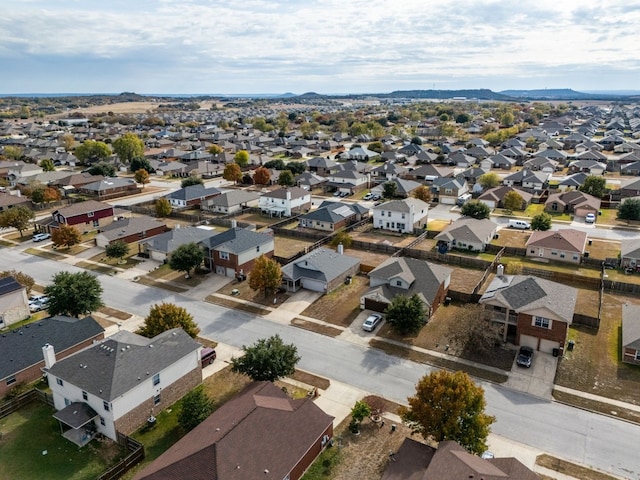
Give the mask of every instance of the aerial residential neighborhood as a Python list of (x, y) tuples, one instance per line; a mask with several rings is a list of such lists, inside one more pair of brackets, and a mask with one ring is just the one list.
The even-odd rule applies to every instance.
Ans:
[[(0, 122), (0, 245), (3, 261), (0, 289), (0, 445), (19, 445), (28, 436), (45, 438), (61, 452), (116, 451), (76, 478), (172, 479), (176, 478), (353, 478), (396, 479), (459, 478), (587, 478), (590, 471), (621, 478), (638, 465), (627, 456), (639, 431), (640, 391), (640, 301), (640, 201), (635, 156), (640, 135), (640, 109), (634, 104), (508, 103), (512, 118), (506, 126), (496, 105), (461, 100), (441, 102), (409, 101), (398, 106), (370, 97), (357, 103), (328, 99), (309, 104), (230, 102), (171, 106), (144, 113), (116, 113), (75, 111)], [(442, 436), (417, 415), (421, 389), (443, 372), (480, 394), (477, 434), (466, 444), (464, 435)], [(334, 119), (355, 114), (377, 126), (361, 129), (355, 118), (340, 130), (314, 121), (315, 114)], [(26, 408), (47, 419), (31, 426), (8, 421)], [(564, 418), (580, 426), (603, 421), (605, 434), (581, 430), (579, 443)], [(254, 351), (270, 346), (268, 356), (287, 351), (289, 356), (252, 365)], [(609, 461), (597, 453), (613, 441), (619, 454)], [(55, 455), (52, 446), (39, 449), (39, 460)], [(313, 472), (336, 461), (325, 477)], [(566, 446), (587, 443), (579, 452)]]

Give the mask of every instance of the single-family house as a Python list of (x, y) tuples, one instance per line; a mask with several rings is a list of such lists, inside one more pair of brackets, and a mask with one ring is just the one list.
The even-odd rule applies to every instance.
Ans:
[(42, 348), (46, 343), (54, 346), (57, 358), (62, 359), (104, 338), (104, 330), (91, 316), (81, 319), (63, 316), (54, 316), (21, 326), (0, 335), (0, 352), (2, 352), (2, 361), (0, 361), (0, 398), (4, 398), (13, 388), (30, 383), (42, 378), (45, 365)]
[(623, 239), (621, 242), (621, 267), (626, 269), (627, 268), (633, 269), (635, 272), (640, 266), (640, 239), (636, 238), (630, 238), (628, 239)]
[(331, 174), (327, 183), (328, 190), (343, 192), (351, 194), (357, 191), (365, 189), (369, 187), (371, 183), (371, 173), (364, 171), (360, 171), (356, 169), (345, 169), (343, 170), (339, 170)]
[(158, 261), (163, 262), (168, 260), (172, 252), (182, 245), (190, 243), (199, 243), (208, 238), (217, 234), (214, 228), (209, 226), (199, 226), (197, 227), (189, 227), (177, 228), (155, 236), (146, 241), (141, 244), (142, 251), (152, 259)]
[(580, 172), (568, 176), (563, 180), (559, 183), (559, 188), (562, 190), (576, 190), (583, 185), (588, 175), (584, 172)]
[(201, 210), (215, 213), (228, 214), (239, 212), (248, 207), (256, 207), (260, 196), (257, 192), (241, 190), (231, 190), (207, 199), (200, 204)]
[(527, 160), (523, 163), (523, 168), (533, 171), (540, 171), (551, 174), (557, 170), (558, 166), (558, 161), (549, 158), (543, 157), (535, 157)]
[(18, 282), (13, 276), (0, 278), (0, 329), (3, 329), (10, 325), (30, 317), (30, 311), (25, 287)]
[(454, 441), (441, 441), (437, 448), (424, 444), (412, 438), (405, 438), (397, 452), (391, 452), (390, 459), (386, 467), (381, 480), (441, 480), (464, 479), (505, 480), (539, 480), (539, 476), (514, 457), (490, 458), (482, 458), (467, 452), (464, 448)]
[(451, 167), (447, 167), (430, 164), (423, 164), (407, 172), (403, 178), (418, 181), (423, 181), (429, 183), (433, 182), (434, 179), (442, 177), (451, 177), (453, 174), (453, 170)]
[(404, 233), (413, 233), (415, 228), (425, 228), (427, 223), (429, 205), (425, 202), (416, 198), (411, 197), (404, 199), (388, 201), (373, 208), (373, 220), (374, 228), (379, 228), (392, 231)]
[(205, 252), (204, 264), (213, 272), (217, 274), (232, 277), (240, 275), (247, 275), (252, 269), (256, 259), (262, 255), (272, 258), (274, 251), (274, 236), (267, 233), (260, 233), (250, 230), (235, 227), (215, 235), (209, 236), (200, 242)]
[(409, 257), (394, 257), (386, 260), (369, 273), (369, 288), (360, 301), (361, 308), (384, 312), (395, 296), (399, 294), (410, 296), (417, 294), (425, 304), (427, 311), (427, 316), (431, 317), (445, 298), (449, 287), (452, 269), (441, 265), (430, 263), (426, 261)]
[(51, 183), (52, 186), (57, 186), (66, 190), (67, 191), (72, 191), (77, 190), (86, 185), (101, 181), (105, 178), (103, 175), (93, 175), (87, 172), (78, 173), (70, 174)]
[(318, 292), (328, 293), (344, 282), (349, 277), (355, 276), (360, 269), (360, 259), (344, 254), (342, 245), (338, 245), (338, 251), (336, 251), (322, 247), (314, 250), (282, 267), (282, 284), (289, 292), (295, 292), (301, 288)]
[(489, 321), (503, 326), (503, 338), (506, 342), (508, 336), (514, 336), (515, 344), (527, 346), (542, 352), (559, 354), (564, 347), (569, 326), (572, 322), (577, 300), (577, 289), (566, 285), (533, 276), (513, 275), (496, 275), (478, 302), (485, 306), (485, 316)]
[(620, 185), (619, 193), (622, 198), (635, 197), (640, 196), (640, 179), (630, 179), (629, 181), (625, 182)]
[(492, 209), (497, 208), (504, 208), (504, 204), (503, 201), (508, 192), (516, 192), (523, 200), (521, 207), (522, 211), (530, 204), (533, 197), (531, 193), (525, 191), (518, 188), (504, 185), (488, 189), (484, 192), (476, 199), (483, 203), (484, 203)]
[(388, 161), (373, 169), (372, 173), (376, 180), (381, 181), (389, 180), (393, 178), (401, 177), (408, 172), (407, 168), (392, 161)]
[(623, 352), (622, 357), (622, 362), (635, 365), (640, 365), (640, 306), (626, 303), (622, 307), (622, 348)]
[(480, 161), (480, 166), (484, 168), (493, 168), (500, 169), (509, 170), (516, 165), (516, 159), (512, 158), (499, 153), (494, 155), (484, 158)]
[(379, 184), (371, 189), (371, 194), (376, 194), (382, 197), (384, 195), (385, 187), (386, 183), (391, 183), (395, 184), (394, 197), (397, 198), (407, 198), (411, 196), (412, 192), (416, 190), (419, 187), (423, 185), (422, 183), (412, 180), (401, 178), (393, 178), (391, 179)]
[(115, 215), (115, 211), (113, 206), (96, 200), (85, 200), (87, 201), (75, 203), (65, 207), (55, 210), (52, 214), (52, 219), (54, 223), (49, 225), (55, 229), (57, 225), (64, 224), (71, 226), (78, 225), (80, 227), (85, 226), (96, 227), (108, 224), (112, 222)]
[(298, 187), (285, 187), (261, 195), (258, 204), (263, 214), (271, 216), (288, 217), (295, 214), (299, 214), (308, 211), (311, 206), (311, 196), (310, 192)]
[(328, 158), (320, 157), (314, 157), (306, 161), (309, 171), (316, 174), (321, 176), (326, 177), (330, 175), (338, 169), (336, 162)]
[(330, 232), (334, 232), (353, 223), (361, 220), (369, 215), (369, 209), (357, 204), (349, 204), (338, 202), (324, 201), (317, 209), (304, 214), (299, 217), (299, 227), (312, 229)]
[(526, 256), (536, 258), (542, 258), (550, 260), (574, 263), (580, 263), (587, 244), (587, 234), (581, 231), (567, 228), (555, 231), (541, 231), (537, 230), (532, 232), (526, 244)]
[(53, 344), (47, 344), (43, 348), (47, 378), (57, 412), (53, 416), (60, 422), (64, 437), (80, 446), (89, 442), (97, 432), (117, 441), (117, 433), (130, 434), (159, 412), (171, 405), (202, 382), (202, 370), (199, 351), (203, 347), (180, 328), (174, 328), (166, 331), (152, 338), (147, 338), (125, 330), (120, 331), (104, 340), (61, 360), (57, 360)]
[(607, 168), (607, 166), (605, 162), (594, 160), (578, 159), (580, 160), (575, 160), (569, 163), (568, 168), (569, 173), (585, 172), (591, 175), (603, 175)]
[(458, 249), (482, 252), (495, 236), (498, 226), (489, 219), (484, 219), (480, 220), (468, 217), (464, 217), (455, 221), (449, 225), (440, 233), (434, 237), (437, 242), (439, 251), (443, 253), (451, 249)]
[(544, 210), (551, 213), (571, 213), (577, 216), (585, 216), (589, 213), (593, 213), (597, 215), (601, 205), (601, 200), (598, 198), (578, 190), (572, 190), (563, 192), (551, 194), (545, 202)]
[(442, 204), (455, 205), (459, 197), (469, 192), (468, 184), (465, 179), (461, 177), (441, 177), (433, 180), (431, 187), (431, 191), (434, 199), (435, 200)]
[(331, 444), (333, 433), (333, 418), (321, 410), (311, 398), (306, 398), (294, 400), (271, 382), (255, 382), (248, 385), (243, 391), (223, 405), (138, 474), (134, 480), (168, 480), (183, 479), (204, 480), (215, 479), (238, 480), (262, 480), (266, 478), (299, 480), (323, 449)]
[(322, 189), (328, 181), (327, 178), (311, 172), (304, 172), (294, 177), (294, 181), (295, 185), (305, 190), (311, 191), (315, 189)]
[(202, 204), (215, 197), (220, 195), (222, 192), (218, 189), (214, 187), (206, 187), (200, 184), (196, 184), (181, 188), (164, 196), (170, 203), (173, 208), (180, 209), (200, 206)]
[(135, 180), (130, 178), (110, 177), (88, 184), (84, 185), (78, 189), (80, 193), (94, 197), (98, 199), (106, 199), (139, 193), (141, 189)]
[(29, 198), (18, 195), (13, 195), (9, 193), (4, 192), (0, 192), (0, 212), (4, 211), (17, 206), (23, 206), (31, 208), (32, 204), (31, 200)]
[(99, 227), (99, 232), (94, 239), (96, 245), (103, 248), (112, 243), (118, 241), (122, 241), (128, 244), (142, 241), (170, 230), (166, 223), (158, 219), (146, 216), (141, 217), (121, 218), (104, 227)]
[(549, 173), (542, 171), (533, 171), (526, 169), (524, 169), (507, 176), (503, 180), (503, 184), (509, 186), (517, 186), (538, 191), (545, 189), (548, 185), (548, 181), (551, 175)]

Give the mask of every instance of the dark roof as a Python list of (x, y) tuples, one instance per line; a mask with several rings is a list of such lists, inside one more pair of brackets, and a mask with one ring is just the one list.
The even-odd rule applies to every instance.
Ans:
[(360, 208), (356, 209), (357, 204), (349, 204), (338, 202), (325, 201), (315, 210), (301, 216), (301, 218), (317, 221), (336, 223), (348, 218), (349, 218), (362, 212)]
[(622, 307), (622, 346), (635, 349), (640, 351), (640, 306), (632, 304), (624, 304)]
[(8, 276), (0, 279), (0, 296), (22, 289), (24, 287), (12, 276)]
[(0, 380), (44, 361), (42, 347), (47, 343), (53, 346), (56, 352), (63, 352), (71, 347), (103, 333), (104, 329), (91, 317), (80, 319), (62, 316), (43, 319), (36, 323), (27, 324), (2, 334), (0, 338), (0, 352), (2, 352), (2, 361), (0, 361)]
[(104, 227), (101, 227), (101, 232), (98, 234), (103, 236), (110, 240), (114, 240), (118, 238), (128, 236), (134, 234), (143, 232), (154, 229), (159, 227), (166, 226), (165, 222), (148, 216), (140, 216), (142, 217), (122, 218)]
[(292, 400), (280, 388), (269, 382), (257, 382), (249, 385), (237, 396), (222, 406), (135, 477), (136, 480), (212, 480), (216, 479), (235, 480), (249, 480), (271, 478), (284, 479), (313, 445), (320, 441), (322, 435), (332, 423), (333, 418), (325, 413), (309, 398)]
[(126, 393), (137, 386), (141, 380), (149, 378), (202, 347), (181, 329), (175, 328), (162, 333), (151, 339), (126, 331), (120, 331), (103, 341), (55, 363), (49, 370), (49, 374), (61, 379), (104, 400), (110, 401)]
[[(204, 240), (200, 243), (209, 249), (220, 250), (235, 254), (239, 254), (255, 248), (273, 241), (273, 237), (269, 234), (256, 232), (249, 230), (235, 227)], [(260, 253), (267, 253), (265, 251)]]
[(74, 402), (61, 410), (57, 411), (53, 416), (54, 418), (71, 427), (76, 429), (81, 427), (98, 416), (94, 409), (84, 402)]
[(320, 281), (328, 283), (356, 265), (360, 264), (360, 259), (355, 257), (338, 253), (336, 251), (322, 247), (316, 249), (300, 258), (283, 266), (282, 269), (282, 275), (284, 279), (295, 280), (306, 278)]
[(89, 212), (95, 212), (105, 210), (113, 210), (113, 206), (109, 204), (94, 200), (86, 200), (86, 201), (75, 203), (57, 210), (53, 212), (52, 216), (61, 215), (65, 218), (67, 218), (85, 214)]
[(164, 196), (166, 198), (180, 200), (185, 200), (185, 201), (218, 195), (222, 192), (218, 188), (212, 187), (208, 188), (202, 185), (198, 184), (185, 187)]

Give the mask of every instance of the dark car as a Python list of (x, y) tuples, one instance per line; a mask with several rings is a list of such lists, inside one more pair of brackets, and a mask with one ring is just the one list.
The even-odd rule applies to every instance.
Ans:
[(201, 364), (203, 368), (213, 363), (216, 358), (216, 353), (215, 349), (206, 347), (201, 350)]
[(532, 348), (527, 346), (521, 346), (518, 353), (516, 361), (517, 365), (522, 366), (527, 368), (531, 367), (533, 354), (534, 352)]

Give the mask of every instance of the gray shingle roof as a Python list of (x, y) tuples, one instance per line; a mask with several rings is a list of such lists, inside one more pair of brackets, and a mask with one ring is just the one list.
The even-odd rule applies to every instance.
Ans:
[(374, 207), (373, 210), (393, 211), (396, 212), (407, 213), (411, 211), (411, 207), (413, 206), (415, 212), (428, 209), (429, 205), (425, 202), (416, 198), (410, 197), (412, 198), (408, 198), (400, 200), (392, 200), (379, 205)]
[(239, 254), (256, 248), (258, 246), (264, 245), (273, 241), (273, 237), (269, 234), (256, 232), (240, 228), (233, 228), (206, 239), (200, 243), (209, 249), (220, 250), (235, 254)]
[(152, 377), (182, 358), (198, 350), (201, 346), (180, 328), (167, 331), (151, 339), (126, 331), (121, 331), (99, 343), (55, 363), (49, 370), (50, 374), (65, 381), (106, 401), (110, 401), (126, 393), (137, 386), (140, 382)]
[(0, 278), (0, 296), (22, 289), (23, 287), (15, 278), (11, 276), (6, 276), (8, 277)]
[(113, 240), (141, 232), (150, 230), (165, 225), (165, 223), (157, 219), (144, 216), (142, 217), (122, 218), (104, 227), (101, 227), (100, 235), (102, 235), (109, 240)]
[(59, 316), (44, 319), (36, 323), (31, 323), (4, 333), (0, 337), (0, 352), (2, 352), (2, 358), (0, 362), (0, 380), (43, 361), (42, 347), (47, 343), (53, 346), (55, 351), (62, 352), (73, 346), (104, 332), (103, 328), (91, 317), (81, 319)]
[(240, 190), (232, 190), (207, 200), (207, 205), (212, 206), (225, 206), (225, 207), (238, 205), (256, 200), (260, 197), (259, 193)]
[(149, 249), (161, 252), (169, 253), (173, 251), (183, 244), (192, 243), (198, 243), (210, 237), (217, 235), (217, 232), (214, 230), (195, 227), (186, 227), (182, 228), (177, 228), (171, 231), (163, 233), (154, 237), (143, 244), (148, 245)]
[(473, 218), (463, 217), (449, 225), (444, 231), (435, 236), (435, 240), (443, 240), (452, 241), (452, 240), (468, 242), (484, 242), (487, 238), (495, 232), (497, 228), (497, 224), (488, 219), (477, 220)]
[(193, 185), (182, 188), (165, 196), (165, 198), (188, 201), (190, 200), (217, 195), (221, 193), (221, 191), (213, 186), (208, 188), (198, 184), (199, 185)]
[(301, 278), (307, 278), (329, 282), (345, 272), (352, 267), (360, 263), (360, 259), (347, 255), (341, 255), (333, 250), (325, 248), (319, 248), (282, 267), (283, 278), (289, 279), (294, 281)]

